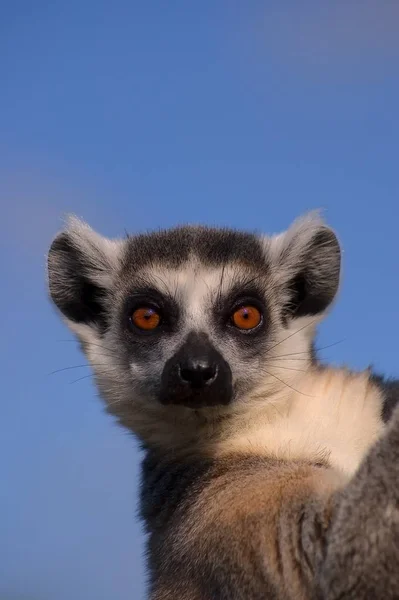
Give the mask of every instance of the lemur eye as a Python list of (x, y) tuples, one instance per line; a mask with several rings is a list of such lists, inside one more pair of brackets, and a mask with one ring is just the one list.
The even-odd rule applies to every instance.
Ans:
[(249, 305), (244, 305), (239, 308), (233, 313), (232, 318), (234, 325), (238, 328), (244, 330), (248, 330), (253, 329), (259, 325), (262, 319), (261, 313), (256, 307)]
[(147, 331), (156, 329), (160, 323), (161, 320), (160, 315), (154, 308), (148, 307), (140, 307), (135, 310), (131, 316), (131, 320), (134, 325), (139, 329)]

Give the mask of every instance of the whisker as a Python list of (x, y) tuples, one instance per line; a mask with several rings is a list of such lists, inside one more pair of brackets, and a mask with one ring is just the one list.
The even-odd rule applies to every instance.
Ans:
[(300, 369), (289, 367), (282, 366), (276, 365), (272, 365), (268, 363), (268, 367), (280, 369), (280, 368), (283, 369), (287, 370), (301, 372), (306, 373), (309, 371), (306, 369)]
[(201, 277), (202, 282), (204, 283), (207, 289), (209, 294), (211, 293), (211, 290), (209, 285), (206, 281), (204, 277)]
[(260, 274), (248, 280), (244, 280), (243, 282), (244, 286), (248, 286), (257, 280), (263, 278), (264, 276), (264, 274)]
[(222, 290), (224, 278), (225, 268), (226, 268), (226, 264), (224, 262), (222, 269), (221, 276), (218, 288), (217, 298), (217, 302), (215, 302), (219, 305), (221, 305), (222, 299)]
[(119, 400), (116, 400), (112, 402), (107, 402), (107, 405), (108, 407), (113, 405), (120, 404), (124, 402), (122, 399), (117, 399)]
[(320, 348), (315, 348), (316, 352), (318, 352), (335, 346), (346, 341), (346, 338), (342, 338), (342, 339), (337, 341), (333, 343)]
[(115, 356), (115, 352), (111, 353), (97, 353), (97, 350), (95, 354), (93, 357), (94, 358), (102, 357), (107, 358), (111, 358), (112, 360)]
[[(273, 359), (278, 359), (280, 360), (296, 362), (297, 361), (310, 361), (310, 359), (309, 355), (306, 357), (296, 357), (290, 358), (289, 355), (287, 357), (283, 355), (281, 356), (275, 356), (271, 355), (273, 356), (268, 356), (268, 358)], [(304, 352), (304, 354), (308, 354), (310, 353)]]
[(173, 301), (176, 302), (176, 300), (178, 292), (179, 287), (179, 283), (176, 277), (175, 283), (175, 287), (173, 297)]
[[(94, 346), (107, 350), (112, 353), (114, 353), (115, 350), (107, 347), (101, 344), (98, 344), (93, 342), (89, 342), (88, 345)], [(69, 339), (65, 339), (63, 340), (56, 340), (57, 342), (66, 343), (79, 343), (79, 340)]]
[(221, 293), (224, 280), (224, 276), (226, 267), (226, 263), (224, 263), (222, 269), (221, 277), (220, 282), (219, 288), (220, 292)]
[(50, 376), (64, 371), (71, 370), (79, 368), (88, 367), (92, 366), (88, 364), (81, 364), (83, 365), (70, 366), (58, 369), (47, 374)]
[(86, 375), (70, 382), (69, 383), (70, 385), (80, 381), (84, 379), (91, 378), (89, 377), (93, 377), (93, 374), (88, 374), (90, 375)]
[(278, 342), (275, 345), (268, 349), (270, 351), (272, 350), (298, 333), (311, 325), (317, 321), (317, 319), (313, 319), (310, 323), (305, 324), (305, 325), (289, 335)]
[(305, 354), (309, 356), (310, 352), (309, 348), (308, 350), (301, 351), (289, 353), (287, 353), (283, 355), (271, 355), (275, 358), (280, 358), (294, 356)]
[(159, 280), (163, 285), (170, 296), (172, 297), (172, 295), (171, 293), (168, 285), (162, 277), (154, 273), (152, 273), (151, 276)]
[(283, 413), (277, 408), (277, 403), (275, 402), (268, 401), (269, 404), (273, 406), (273, 407), (280, 416), (282, 418), (284, 417)]
[[(345, 338), (338, 340), (338, 341), (320, 348), (315, 348), (316, 352), (319, 352), (323, 350), (328, 349), (339, 344), (344, 342), (347, 339)], [(288, 353), (283, 355), (273, 355), (273, 358), (281, 358), (302, 354), (306, 354), (310, 352), (307, 350), (305, 351), (296, 352), (292, 353)], [(281, 340), (284, 341), (286, 340)]]
[(70, 366), (58, 369), (47, 374), (50, 376), (64, 371), (76, 369), (83, 368), (87, 367), (88, 368), (100, 366), (105, 366), (109, 367), (120, 366), (122, 367), (127, 365), (120, 363), (115, 363), (111, 365), (108, 363), (87, 363), (89, 364), (84, 364), (80, 365)]
[(265, 371), (266, 373), (271, 376), (278, 380), (278, 381), (292, 390), (297, 393), (308, 397), (315, 397), (310, 395), (301, 392), (281, 379), (272, 373), (271, 373), (266, 370)]
[(97, 353), (92, 357), (95, 358), (100, 357), (109, 358), (113, 359), (115, 356), (115, 352), (108, 354), (99, 353), (95, 352)]

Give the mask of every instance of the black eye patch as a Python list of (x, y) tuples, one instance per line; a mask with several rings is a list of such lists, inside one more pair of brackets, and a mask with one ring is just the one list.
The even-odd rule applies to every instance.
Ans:
[[(269, 322), (269, 312), (265, 296), (265, 290), (262, 284), (262, 278), (258, 277), (245, 281), (234, 284), (227, 294), (220, 294), (214, 306), (214, 316), (218, 329), (221, 334), (227, 334), (246, 345), (245, 339), (250, 337), (253, 343), (254, 337), (260, 337), (264, 338), (268, 328)], [(254, 309), (260, 313), (261, 319), (259, 323), (256, 327), (247, 329), (239, 328), (234, 324), (234, 314), (239, 308), (245, 306), (254, 307)]]
[(226, 312), (230, 312), (240, 304), (251, 300), (255, 302), (257, 307), (266, 309), (265, 292), (265, 288), (263, 284), (261, 276), (252, 278), (248, 281), (238, 282), (234, 284), (227, 293), (219, 293), (215, 303), (215, 310), (221, 313)]
[(140, 286), (134, 288), (127, 297), (124, 304), (121, 317), (122, 327), (126, 328), (133, 313), (138, 309), (144, 307), (148, 307), (158, 312), (161, 319), (161, 323), (157, 330), (159, 334), (164, 333), (170, 333), (176, 330), (180, 314), (179, 306), (174, 298), (169, 295), (164, 294), (155, 288), (148, 286)]

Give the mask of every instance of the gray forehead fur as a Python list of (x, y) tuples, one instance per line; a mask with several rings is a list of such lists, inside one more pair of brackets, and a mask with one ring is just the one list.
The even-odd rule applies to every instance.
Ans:
[(112, 240), (102, 236), (93, 230), (83, 221), (73, 216), (68, 217), (64, 231), (75, 247), (80, 249), (93, 266), (97, 265), (112, 270), (121, 266), (125, 268), (133, 264), (135, 271), (156, 264), (171, 268), (180, 268), (192, 257), (197, 257), (205, 266), (214, 267), (222, 266), (229, 262), (235, 262), (257, 268), (265, 269), (265, 259), (279, 266), (290, 269), (290, 263), (298, 263), (316, 234), (321, 231), (330, 231), (316, 210), (299, 218), (285, 231), (277, 235), (268, 235), (258, 232), (237, 230), (232, 228), (197, 225), (178, 226), (173, 228), (130, 235), (126, 239)]
[(170, 229), (138, 235), (127, 239), (123, 258), (123, 264), (125, 268), (132, 267), (136, 270), (154, 264), (176, 269), (183, 266), (191, 257), (196, 257), (204, 266), (218, 267), (230, 262), (235, 262), (253, 267), (265, 269), (265, 253), (260, 237), (253, 233), (239, 231), (232, 229), (201, 226), (181, 226)]

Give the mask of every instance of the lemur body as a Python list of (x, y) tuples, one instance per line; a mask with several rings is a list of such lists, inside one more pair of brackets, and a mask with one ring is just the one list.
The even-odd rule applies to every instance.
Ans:
[[(143, 464), (141, 510), (149, 535), (150, 596), (152, 600), (191, 600), (281, 598), (399, 598), (399, 440), (399, 413), (394, 411), (399, 386), (367, 372), (359, 373), (320, 365), (313, 350), (315, 329), (335, 297), (339, 286), (340, 250), (336, 235), (314, 215), (296, 222), (286, 233), (269, 237), (223, 229), (188, 227), (109, 241), (75, 219), (54, 241), (49, 252), (49, 282), (51, 296), (80, 342), (93, 368), (99, 390), (110, 412), (139, 437), (146, 454)], [(352, 557), (350, 566), (343, 558)]]

